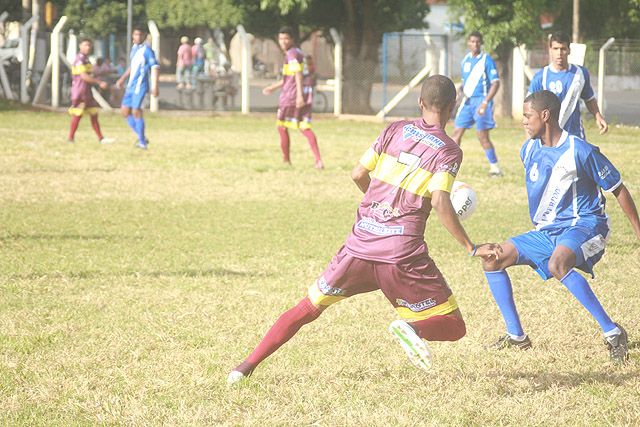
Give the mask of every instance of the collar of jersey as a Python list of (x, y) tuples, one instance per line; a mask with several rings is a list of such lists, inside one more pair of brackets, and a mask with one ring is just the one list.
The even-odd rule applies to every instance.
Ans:
[(563, 130), (559, 141), (557, 145), (551, 147), (545, 146), (542, 142), (541, 138), (538, 139), (540, 146), (545, 149), (554, 149), (559, 148), (565, 143), (568, 138), (569, 134), (566, 130)]

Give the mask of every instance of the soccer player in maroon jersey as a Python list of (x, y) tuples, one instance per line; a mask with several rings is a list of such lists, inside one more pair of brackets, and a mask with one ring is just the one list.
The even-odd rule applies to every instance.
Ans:
[(72, 117), (68, 139), (71, 144), (75, 141), (75, 135), (80, 121), (85, 112), (90, 115), (91, 123), (100, 143), (107, 144), (115, 141), (111, 138), (106, 138), (102, 135), (98, 119), (98, 106), (91, 91), (91, 85), (97, 85), (102, 89), (109, 87), (107, 83), (98, 79), (93, 76), (92, 65), (89, 61), (88, 56), (91, 52), (92, 48), (92, 41), (89, 39), (82, 39), (79, 44), (79, 51), (72, 65), (71, 106), (68, 111)]
[(290, 163), (290, 141), (288, 129), (299, 129), (307, 139), (315, 159), (315, 168), (323, 169), (324, 165), (321, 159), (316, 136), (311, 129), (311, 111), (312, 107), (310, 103), (306, 103), (303, 91), (303, 61), (304, 57), (302, 51), (296, 46), (292, 28), (284, 27), (279, 30), (278, 39), (279, 46), (285, 53), (282, 79), (275, 83), (264, 88), (263, 92), (266, 96), (281, 87), (277, 117), (277, 123), (284, 163)]
[(456, 341), (466, 334), (465, 324), (451, 289), (429, 255), (424, 236), (427, 220), (432, 209), (436, 212), (442, 224), (470, 255), (488, 260), (497, 255), (498, 245), (492, 244), (475, 245), (465, 232), (451, 203), (450, 192), (462, 160), (462, 150), (445, 132), (444, 128), (455, 106), (456, 88), (449, 78), (437, 75), (428, 78), (423, 84), (419, 103), (423, 116), (415, 121), (405, 120), (393, 123), (384, 130), (362, 157), (352, 172), (352, 178), (364, 195), (357, 212), (356, 221), (346, 241), (325, 270), (308, 289), (308, 294), (298, 305), (283, 313), (251, 354), (229, 374), (227, 381), (232, 384), (250, 375), (261, 362), (291, 338), (304, 325), (318, 318), (329, 305), (358, 294), (380, 289), (396, 309), (401, 319), (392, 322), (388, 330), (418, 368), (428, 370), (431, 363), (430, 351), (423, 339), (430, 341)]

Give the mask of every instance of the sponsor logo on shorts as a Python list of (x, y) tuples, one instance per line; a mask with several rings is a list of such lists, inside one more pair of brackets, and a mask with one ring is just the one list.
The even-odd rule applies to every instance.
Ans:
[(430, 298), (416, 303), (408, 303), (407, 301), (398, 298), (395, 302), (399, 305), (407, 308), (414, 312), (420, 312), (435, 306), (438, 304), (434, 299)]
[(371, 218), (365, 217), (358, 221), (356, 226), (357, 228), (371, 233), (377, 235), (381, 236), (398, 235), (402, 235), (404, 231), (404, 226), (386, 226), (377, 222)]
[(344, 289), (333, 287), (331, 287), (322, 275), (317, 281), (317, 285), (320, 290), (324, 295), (331, 296), (344, 296), (346, 293)]
[(382, 202), (372, 201), (370, 210), (375, 214), (380, 215), (383, 219), (388, 220), (395, 217), (399, 217), (401, 214), (400, 209), (392, 207), (390, 203), (386, 202)]
[(416, 142), (420, 142), (436, 150), (440, 148), (446, 144), (441, 140), (435, 136), (423, 130), (418, 128), (412, 124), (408, 124), (403, 127), (403, 139), (405, 140), (410, 139)]

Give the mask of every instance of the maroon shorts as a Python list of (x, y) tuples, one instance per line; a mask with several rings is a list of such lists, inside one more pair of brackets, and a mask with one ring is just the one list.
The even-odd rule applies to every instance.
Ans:
[(68, 111), (70, 115), (81, 116), (86, 112), (91, 115), (97, 114), (97, 109), (98, 105), (93, 96), (90, 94), (83, 97), (76, 98), (71, 100), (71, 106)]
[(294, 106), (279, 106), (277, 113), (277, 125), (293, 129), (298, 129), (303, 130), (311, 128), (311, 122), (312, 104), (307, 104), (301, 108), (297, 108)]
[(433, 316), (451, 313), (458, 308), (456, 301), (444, 278), (432, 259), (426, 253), (399, 264), (390, 264), (360, 259), (349, 254), (343, 246), (334, 257), (324, 272), (309, 288), (308, 295), (313, 304), (317, 306), (327, 306), (354, 295), (369, 292), (380, 289), (395, 308), (401, 317), (408, 321), (423, 320)]

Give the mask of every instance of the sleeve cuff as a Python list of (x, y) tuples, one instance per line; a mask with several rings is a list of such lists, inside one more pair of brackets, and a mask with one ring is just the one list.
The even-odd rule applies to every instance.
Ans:
[(617, 183), (610, 188), (608, 189), (604, 189), (603, 187), (603, 191), (610, 193), (616, 190), (619, 186), (623, 184), (623, 182), (621, 178)]

